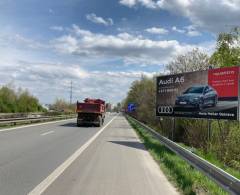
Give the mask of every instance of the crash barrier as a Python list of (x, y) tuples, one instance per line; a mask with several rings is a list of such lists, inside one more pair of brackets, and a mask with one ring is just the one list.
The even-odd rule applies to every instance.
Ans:
[(141, 122), (130, 116), (127, 116), (149, 132), (164, 145), (179, 156), (181, 157), (194, 167), (200, 171), (214, 181), (224, 188), (227, 191), (232, 194), (240, 195), (240, 180), (221, 169), (195, 154), (185, 148), (170, 140), (156, 132), (156, 131), (145, 124)]

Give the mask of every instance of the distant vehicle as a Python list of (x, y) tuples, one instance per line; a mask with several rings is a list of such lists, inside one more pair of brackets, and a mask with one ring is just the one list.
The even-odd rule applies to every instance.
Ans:
[(200, 110), (201, 110), (205, 107), (214, 107), (217, 105), (218, 99), (218, 95), (215, 89), (208, 85), (200, 85), (196, 86), (193, 86), (189, 88), (181, 95), (177, 97), (175, 101), (175, 105), (181, 107), (196, 108)]
[(93, 99), (87, 98), (83, 101), (85, 102), (77, 102), (76, 111), (78, 115), (77, 118), (77, 126), (88, 125), (95, 125), (99, 127), (103, 125), (105, 117), (106, 109), (105, 101), (100, 99)]

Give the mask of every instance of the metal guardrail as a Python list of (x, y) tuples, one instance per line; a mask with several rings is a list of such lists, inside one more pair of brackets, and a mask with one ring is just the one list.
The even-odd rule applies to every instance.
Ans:
[(0, 119), (0, 124), (1, 122), (14, 121), (29, 120), (34, 119), (39, 119), (52, 118), (47, 116), (42, 116), (40, 117), (24, 117), (12, 118)]
[(26, 122), (30, 123), (37, 122), (48, 121), (52, 120), (65, 119), (72, 118), (77, 115), (66, 115), (68, 116), (63, 116), (47, 117), (40, 117), (26, 118), (28, 117), (19, 118), (3, 119), (0, 120), (0, 126), (3, 125), (8, 125), (6, 124), (12, 125), (16, 125), (18, 123), (22, 123)]
[(128, 116), (129, 117), (137, 123), (139, 124), (147, 130), (163, 144), (172, 151), (177, 154), (184, 159), (194, 167), (202, 172), (221, 186), (227, 191), (232, 194), (240, 195), (240, 180), (237, 178), (231, 175), (223, 170), (200, 157), (183, 147), (170, 140), (156, 132), (156, 131), (146, 125), (132, 117)]

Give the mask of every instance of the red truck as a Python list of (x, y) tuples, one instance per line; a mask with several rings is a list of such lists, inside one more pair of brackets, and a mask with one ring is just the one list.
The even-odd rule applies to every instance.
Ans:
[(85, 102), (77, 102), (77, 106), (76, 110), (77, 114), (77, 126), (88, 125), (95, 125), (99, 127), (104, 123), (106, 108), (105, 101), (100, 99), (93, 99), (87, 98), (83, 101)]

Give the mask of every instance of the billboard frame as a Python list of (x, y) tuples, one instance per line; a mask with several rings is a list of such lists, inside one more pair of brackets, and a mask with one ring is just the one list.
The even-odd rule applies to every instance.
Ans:
[[(173, 74), (175, 73), (156, 76), (156, 88), (155, 105), (155, 117), (160, 118), (172, 118), (174, 121), (176, 118), (183, 119), (195, 119), (202, 120), (204, 119), (209, 121), (210, 124), (211, 120), (236, 121), (240, 122), (240, 66), (231, 66), (227, 67), (213, 68), (209, 67), (209, 69), (208, 69), (193, 71), (179, 73)], [(162, 115), (162, 116), (157, 115), (158, 110), (157, 112), (158, 98), (158, 88), (159, 90), (158, 83), (158, 78), (160, 77), (177, 76), (199, 72), (202, 72), (207, 71), (209, 74), (209, 70), (221, 69), (222, 68), (238, 68), (237, 72), (238, 82), (237, 81), (238, 86), (238, 90), (237, 97), (236, 96), (238, 103), (237, 108), (236, 119), (232, 119), (216, 118), (193, 117), (181, 116), (166, 116)]]

